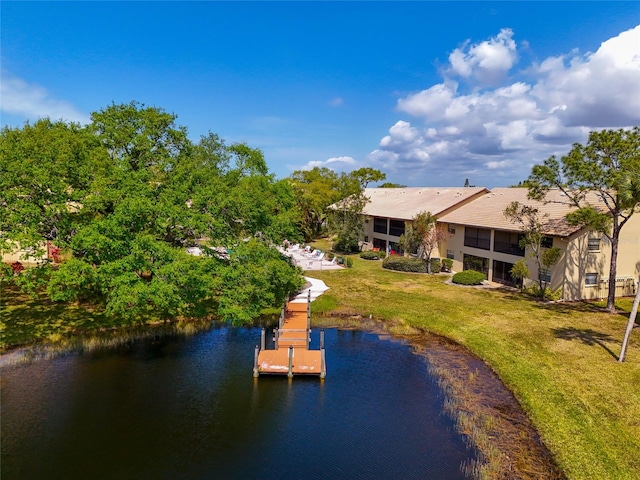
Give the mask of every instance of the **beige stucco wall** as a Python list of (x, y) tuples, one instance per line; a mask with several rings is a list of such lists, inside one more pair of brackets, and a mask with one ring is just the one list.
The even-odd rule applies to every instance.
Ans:
[(12, 263), (18, 261), (24, 264), (35, 264), (47, 260), (46, 246), (43, 242), (42, 247), (45, 251), (42, 255), (33, 256), (28, 254), (30, 253), (28, 250), (20, 249), (18, 244), (15, 245), (15, 248), (11, 249), (5, 250), (0, 251), (2, 258), (2, 262), (7, 263)]
[[(582, 231), (569, 238), (567, 244), (565, 264), (565, 281), (563, 286), (566, 299), (591, 299), (606, 298), (608, 287), (608, 278), (610, 269), (611, 251), (611, 246), (607, 238), (597, 232), (587, 231)], [(619, 282), (616, 295), (632, 295), (635, 289), (631, 289), (631, 284), (637, 285), (640, 268), (640, 215), (636, 213), (629, 220), (622, 229), (619, 241), (616, 274), (616, 278), (621, 279), (629, 276), (626, 289)], [(601, 237), (600, 252), (588, 251), (587, 242), (590, 237)], [(594, 286), (585, 285), (586, 273), (596, 273), (598, 277), (598, 284)]]
[(618, 276), (631, 276), (637, 280), (640, 273), (640, 212), (636, 212), (629, 220), (622, 229), (618, 252), (617, 273)]
[(449, 228), (455, 229), (455, 233), (449, 235), (447, 239), (439, 244), (439, 254), (440, 258), (447, 258), (447, 251), (450, 250), (454, 256), (453, 260), (452, 271), (457, 272), (462, 271), (463, 267), (463, 249), (470, 247), (464, 247), (464, 227), (459, 225), (444, 223), (441, 224), (445, 231), (449, 231)]

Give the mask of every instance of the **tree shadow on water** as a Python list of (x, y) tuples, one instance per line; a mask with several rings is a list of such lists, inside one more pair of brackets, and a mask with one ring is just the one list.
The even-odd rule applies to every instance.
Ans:
[(565, 340), (579, 340), (584, 344), (589, 346), (598, 345), (611, 355), (614, 359), (618, 360), (619, 358), (606, 344), (605, 342), (609, 342), (614, 340), (611, 335), (603, 333), (590, 329), (580, 329), (572, 327), (564, 327), (560, 328), (556, 328), (552, 329), (554, 336)]

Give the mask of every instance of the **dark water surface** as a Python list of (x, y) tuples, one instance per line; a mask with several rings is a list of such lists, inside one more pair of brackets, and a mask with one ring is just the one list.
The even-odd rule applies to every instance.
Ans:
[(254, 346), (259, 342), (260, 330), (219, 328), (189, 337), (170, 337), (136, 342), (121, 348), (2, 368), (1, 373), (1, 480), (22, 479), (286, 479), (462, 479), (461, 463), (474, 457), (442, 411), (443, 398), (422, 357), (412, 354), (409, 346), (368, 333), (354, 331), (326, 330), (328, 376), (323, 382), (317, 378), (252, 377)]

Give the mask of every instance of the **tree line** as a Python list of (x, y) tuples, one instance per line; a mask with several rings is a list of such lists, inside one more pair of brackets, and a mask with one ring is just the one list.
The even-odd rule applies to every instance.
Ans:
[[(44, 261), (14, 277), (5, 270), (5, 278), (12, 278), (33, 295), (44, 292), (54, 301), (89, 301), (103, 307), (105, 312), (134, 322), (149, 318), (204, 317), (213, 314), (240, 324), (256, 317), (263, 307), (281, 304), (287, 294), (303, 285), (302, 273), (270, 246), (286, 238), (297, 238), (299, 229), (295, 192), (289, 180), (278, 180), (269, 172), (261, 151), (241, 143), (229, 145), (212, 132), (195, 142), (189, 141), (186, 128), (176, 124), (176, 116), (135, 102), (109, 106), (91, 115), (91, 123), (85, 126), (45, 118), (19, 128), (4, 127), (0, 135), (0, 250), (10, 251), (18, 246), (36, 256), (43, 254), (47, 239), (61, 249), (65, 260), (56, 266)], [(186, 248), (199, 245), (204, 253), (199, 258), (188, 254)]]
[[(132, 322), (154, 319), (187, 318), (214, 316), (239, 324), (253, 321), (265, 307), (280, 306), (288, 294), (303, 285), (302, 273), (273, 247), (286, 239), (292, 242), (312, 241), (334, 224), (327, 216), (327, 206), (350, 195), (360, 195), (368, 183), (386, 178), (381, 172), (368, 168), (340, 174), (325, 168), (295, 171), (289, 178), (278, 179), (270, 172), (261, 151), (243, 143), (228, 144), (213, 132), (203, 136), (196, 142), (190, 140), (186, 127), (177, 124), (177, 116), (160, 109), (135, 102), (112, 105), (93, 113), (87, 126), (45, 118), (18, 128), (5, 127), (0, 131), (0, 251), (7, 252), (20, 248), (33, 258), (43, 256), (48, 243), (60, 250), (63, 261), (58, 264), (45, 260), (15, 276), (9, 266), (1, 263), (0, 280), (14, 282), (33, 296), (47, 295), (51, 301), (89, 302), (103, 309), (105, 313)], [(337, 228), (334, 232), (347, 250), (358, 247), (353, 230)], [(199, 246), (202, 256), (189, 255), (186, 248)]]

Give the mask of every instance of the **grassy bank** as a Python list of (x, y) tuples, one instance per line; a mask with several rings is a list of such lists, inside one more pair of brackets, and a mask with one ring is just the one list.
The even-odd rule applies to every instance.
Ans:
[[(640, 466), (640, 332), (634, 331), (626, 362), (621, 364), (616, 361), (627, 317), (605, 313), (597, 306), (583, 303), (569, 304), (545, 304), (525, 298), (515, 292), (499, 289), (489, 290), (445, 284), (446, 277), (398, 273), (382, 270), (380, 261), (368, 261), (354, 258), (354, 268), (337, 271), (309, 272), (311, 276), (324, 280), (331, 288), (314, 308), (318, 310), (327, 309), (347, 315), (358, 314), (391, 322), (397, 331), (423, 329), (446, 336), (467, 347), (486, 362), (515, 394), (564, 472), (572, 479), (636, 479)], [(631, 300), (622, 300), (619, 306), (629, 314)]]

